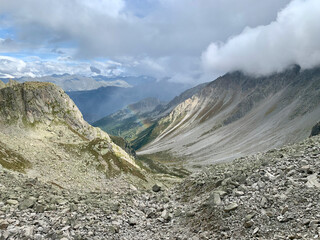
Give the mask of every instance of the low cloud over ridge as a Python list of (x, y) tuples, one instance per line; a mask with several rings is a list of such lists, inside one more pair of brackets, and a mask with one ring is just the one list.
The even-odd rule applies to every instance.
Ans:
[(205, 69), (215, 72), (224, 72), (240, 70), (250, 74), (261, 75), (265, 75), (281, 71), (293, 64), (298, 64), (304, 69), (311, 68), (320, 65), (320, 23), (319, 18), (320, 8), (320, 4), (319, 0), (292, 0), (283, 10), (279, 12), (276, 20), (267, 25), (250, 28), (245, 28), (242, 33), (236, 36), (232, 37), (224, 43), (211, 43), (207, 49), (202, 55), (202, 59)]

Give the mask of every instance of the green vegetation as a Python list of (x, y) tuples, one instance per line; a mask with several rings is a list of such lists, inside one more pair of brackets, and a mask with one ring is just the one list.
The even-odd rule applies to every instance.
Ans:
[(136, 116), (132, 116), (134, 117), (127, 118), (119, 121), (114, 119), (110, 117), (107, 117), (93, 124), (93, 125), (98, 127), (109, 134), (116, 136), (122, 137), (123, 138), (129, 142), (133, 141), (137, 136), (140, 133), (147, 128), (152, 125), (152, 122), (146, 120), (142, 124), (140, 119)]
[(31, 167), (31, 163), (20, 155), (6, 148), (0, 144), (0, 165), (1, 165), (5, 168), (19, 172), (24, 173), (26, 169)]
[(165, 174), (173, 176), (180, 178), (183, 178), (189, 175), (190, 173), (189, 171), (183, 168), (182, 164), (184, 160), (182, 158), (178, 158), (173, 156), (167, 152), (160, 152), (158, 153), (140, 156), (137, 157), (137, 159), (144, 168), (155, 174)]
[(137, 137), (131, 142), (133, 149), (137, 150), (141, 148), (143, 146), (155, 139), (157, 135), (154, 132), (155, 129), (158, 125), (158, 123), (156, 123), (150, 126), (150, 127), (139, 133)]
[(130, 155), (135, 157), (136, 155), (135, 151), (127, 141), (121, 137), (117, 136), (109, 135), (109, 136), (113, 142), (124, 150)]

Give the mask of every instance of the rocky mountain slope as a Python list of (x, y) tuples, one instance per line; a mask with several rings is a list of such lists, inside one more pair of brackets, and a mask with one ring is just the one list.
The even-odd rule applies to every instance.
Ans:
[(0, 168), (0, 239), (116, 239), (155, 239), (189, 239), (194, 240), (209, 239), (320, 239), (320, 208), (319, 204), (320, 184), (320, 137), (317, 136), (296, 144), (241, 158), (230, 163), (216, 164), (194, 174), (170, 190), (156, 188), (152, 190), (138, 190), (127, 185), (119, 185), (117, 190), (102, 192), (83, 192), (78, 190), (62, 189)]
[(320, 68), (302, 71), (297, 65), (283, 72), (264, 77), (251, 77), (239, 72), (229, 73), (208, 84), (197, 93), (179, 104), (166, 116), (162, 118), (155, 124), (143, 132), (134, 145), (138, 147), (144, 146), (137, 153), (141, 155), (152, 154), (163, 152), (176, 157), (182, 157), (188, 159), (186, 163), (190, 166), (206, 165), (213, 162), (224, 161), (281, 146), (284, 144), (296, 142), (309, 136), (312, 127), (320, 117)]
[(134, 158), (114, 143), (106, 133), (90, 125), (83, 119), (82, 115), (74, 103), (62, 89), (51, 83), (33, 82), (18, 83), (11, 81), (0, 89), (0, 164), (6, 168), (25, 173), (29, 176), (66, 188), (71, 188), (92, 190), (112, 187), (112, 179), (117, 178), (136, 184), (149, 184), (145, 171), (138, 166)]

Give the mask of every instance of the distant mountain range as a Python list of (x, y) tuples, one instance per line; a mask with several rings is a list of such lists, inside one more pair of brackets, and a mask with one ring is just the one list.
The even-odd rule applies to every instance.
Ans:
[(150, 77), (143, 76), (141, 77), (125, 77), (120, 78), (133, 87), (128, 88), (118, 87), (102, 87), (94, 90), (84, 91), (72, 91), (67, 93), (73, 100), (79, 108), (82, 113), (83, 113), (84, 119), (91, 123), (96, 121), (106, 116), (124, 108), (129, 105), (146, 98), (156, 98), (163, 102), (167, 102), (169, 101), (182, 92), (191, 87), (191, 84), (185, 84), (169, 82), (165, 80), (159, 81)]
[[(31, 77), (22, 77), (15, 80), (21, 83), (24, 82), (35, 81), (46, 82), (50, 82), (56, 84), (62, 88), (66, 91), (77, 91), (97, 89), (97, 88), (111, 86), (127, 88), (132, 86), (120, 77), (118, 78), (110, 78), (103, 76), (98, 75), (98, 76), (87, 77), (85, 76), (65, 74), (61, 75), (53, 74), (54, 75), (33, 78)], [(3, 81), (6, 82), (11, 78), (4, 78)]]
[[(14, 80), (20, 83), (33, 81), (46, 82), (51, 82), (61, 87), (75, 102), (83, 114), (85, 120), (91, 123), (119, 110), (131, 104), (139, 101), (145, 98), (157, 98), (163, 102), (167, 102), (185, 90), (191, 87), (193, 85), (181, 83), (173, 83), (166, 80), (159, 81), (153, 77), (147, 76), (124, 76), (110, 77), (99, 75), (89, 77), (85, 76), (65, 74), (60, 75), (54, 74), (53, 75), (33, 78), (31, 77), (22, 77)], [(9, 76), (3, 76), (2, 81), (6, 83), (11, 79)]]

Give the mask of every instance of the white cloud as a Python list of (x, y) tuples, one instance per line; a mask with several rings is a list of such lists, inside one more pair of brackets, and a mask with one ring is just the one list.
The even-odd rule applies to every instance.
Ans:
[(116, 62), (104, 61), (105, 62), (98, 61), (82, 62), (78, 61), (74, 61), (67, 59), (61, 60), (60, 57), (56, 60), (43, 60), (38, 57), (28, 57), (26, 61), (17, 58), (4, 56), (0, 56), (0, 74), (8, 74), (17, 78), (25, 76), (34, 77), (40, 77), (55, 74), (75, 74), (85, 76), (91, 76), (97, 74), (90, 71), (90, 66), (93, 66), (101, 70), (101, 74), (105, 76), (117, 76), (123, 73), (122, 65)]
[(320, 7), (320, 0), (294, 0), (284, 9), (278, 13), (277, 19), (269, 24), (252, 28), (246, 27), (242, 33), (231, 38), (225, 43), (211, 43), (202, 56), (203, 63), (206, 69), (216, 72), (224, 72), (236, 70), (241, 70), (253, 74), (263, 75), (281, 71), (293, 64), (298, 64), (303, 68), (311, 68), (320, 65), (320, 23), (319, 19)]
[(0, 72), (5, 74), (9, 74), (17, 72), (22, 72), (24, 71), (26, 67), (26, 63), (23, 61), (19, 59), (14, 58), (5, 56), (0, 56)]
[[(146, 6), (138, 1), (126, 0), (40, 0), (14, 0), (6, 1), (0, 0), (0, 13), (5, 15), (6, 26), (14, 29), (16, 40), (23, 43), (34, 51), (40, 48), (57, 48), (74, 59), (66, 59), (64, 55), (59, 59), (61, 63), (77, 59), (85, 59), (106, 58), (118, 61), (118, 59), (130, 59), (134, 62), (121, 62), (134, 72), (141, 72), (145, 71), (149, 74), (161, 77), (169, 76), (175, 79), (189, 75), (184, 79), (191, 79), (201, 71), (199, 59), (203, 50), (213, 41), (224, 41), (231, 35), (238, 34), (246, 26), (254, 27), (262, 24), (266, 24), (275, 19), (277, 11), (286, 5), (290, 0), (191, 0), (148, 0)], [(75, 52), (71, 54), (63, 50), (66, 45), (74, 48)], [(137, 69), (132, 69), (136, 62)], [(132, 7), (136, 4), (139, 9)]]

